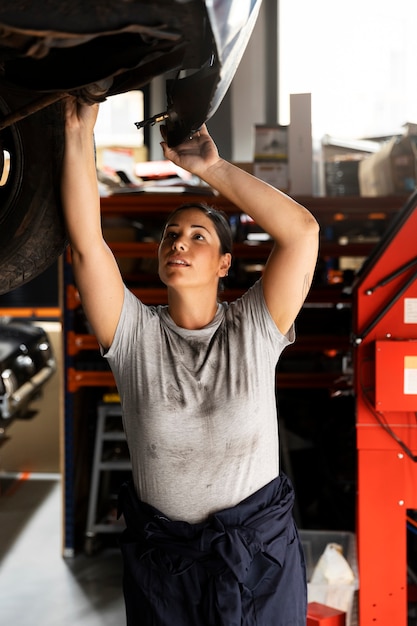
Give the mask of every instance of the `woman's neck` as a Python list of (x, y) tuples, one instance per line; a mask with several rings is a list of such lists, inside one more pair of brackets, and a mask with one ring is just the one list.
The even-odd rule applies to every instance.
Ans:
[(177, 326), (191, 330), (198, 330), (208, 325), (214, 318), (216, 314), (218, 306), (217, 297), (207, 297), (207, 294), (197, 294), (194, 292), (184, 294), (168, 289), (168, 309), (170, 316)]

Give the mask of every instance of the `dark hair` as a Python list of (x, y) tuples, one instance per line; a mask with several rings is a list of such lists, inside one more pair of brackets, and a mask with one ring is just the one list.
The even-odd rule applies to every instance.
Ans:
[(183, 210), (192, 209), (194, 208), (199, 210), (205, 214), (212, 222), (220, 241), (220, 246), (221, 254), (232, 253), (233, 241), (232, 233), (226, 213), (211, 206), (205, 203), (193, 203), (185, 203), (179, 206), (169, 215), (164, 228), (171, 220), (174, 215)]
[[(231, 228), (226, 213), (211, 206), (205, 203), (201, 203), (197, 202), (193, 203), (189, 203), (184, 203), (173, 210), (167, 219), (164, 228), (164, 230), (173, 217), (182, 210), (192, 209), (194, 208), (199, 210), (207, 216), (212, 222), (214, 226), (220, 242), (220, 250), (221, 254), (232, 253), (233, 239)], [(224, 279), (220, 278), (218, 285), (218, 291), (221, 292), (224, 288)]]

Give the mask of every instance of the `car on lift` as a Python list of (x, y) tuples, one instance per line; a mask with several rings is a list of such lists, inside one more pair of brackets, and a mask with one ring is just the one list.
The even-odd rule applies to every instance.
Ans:
[(49, 380), (56, 370), (56, 364), (50, 340), (45, 330), (41, 327), (26, 321), (1, 318), (0, 325), (0, 443), (8, 426), (16, 419), (26, 419), (33, 417), (36, 413), (31, 406), (32, 401), (38, 397), (45, 383)]
[(70, 93), (86, 103), (100, 102), (111, 96), (143, 87), (158, 75), (166, 77), (166, 111), (157, 112), (138, 126), (164, 121), (169, 145), (177, 145), (213, 115), (230, 85), (255, 24), (262, 0), (94, 0), (37, 0), (36, 4), (15, 0), (2, 0), (0, 7), (0, 294), (10, 291), (32, 279), (46, 269), (64, 250), (66, 243), (60, 208), (60, 177), (63, 149), (63, 98)]

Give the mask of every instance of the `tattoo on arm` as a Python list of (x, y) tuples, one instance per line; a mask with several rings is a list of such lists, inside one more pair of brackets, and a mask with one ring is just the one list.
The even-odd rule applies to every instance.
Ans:
[(311, 284), (310, 279), (310, 275), (308, 272), (304, 277), (303, 283), (302, 294), (302, 302), (304, 303), (310, 289)]

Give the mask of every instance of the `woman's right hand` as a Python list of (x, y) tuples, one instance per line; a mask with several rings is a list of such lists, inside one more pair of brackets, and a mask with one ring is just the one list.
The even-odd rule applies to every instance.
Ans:
[(84, 133), (90, 137), (93, 133), (99, 110), (99, 104), (94, 104), (88, 105), (79, 102), (76, 97), (72, 96), (66, 97), (64, 102), (65, 106), (65, 126), (67, 133), (72, 133), (76, 131)]

